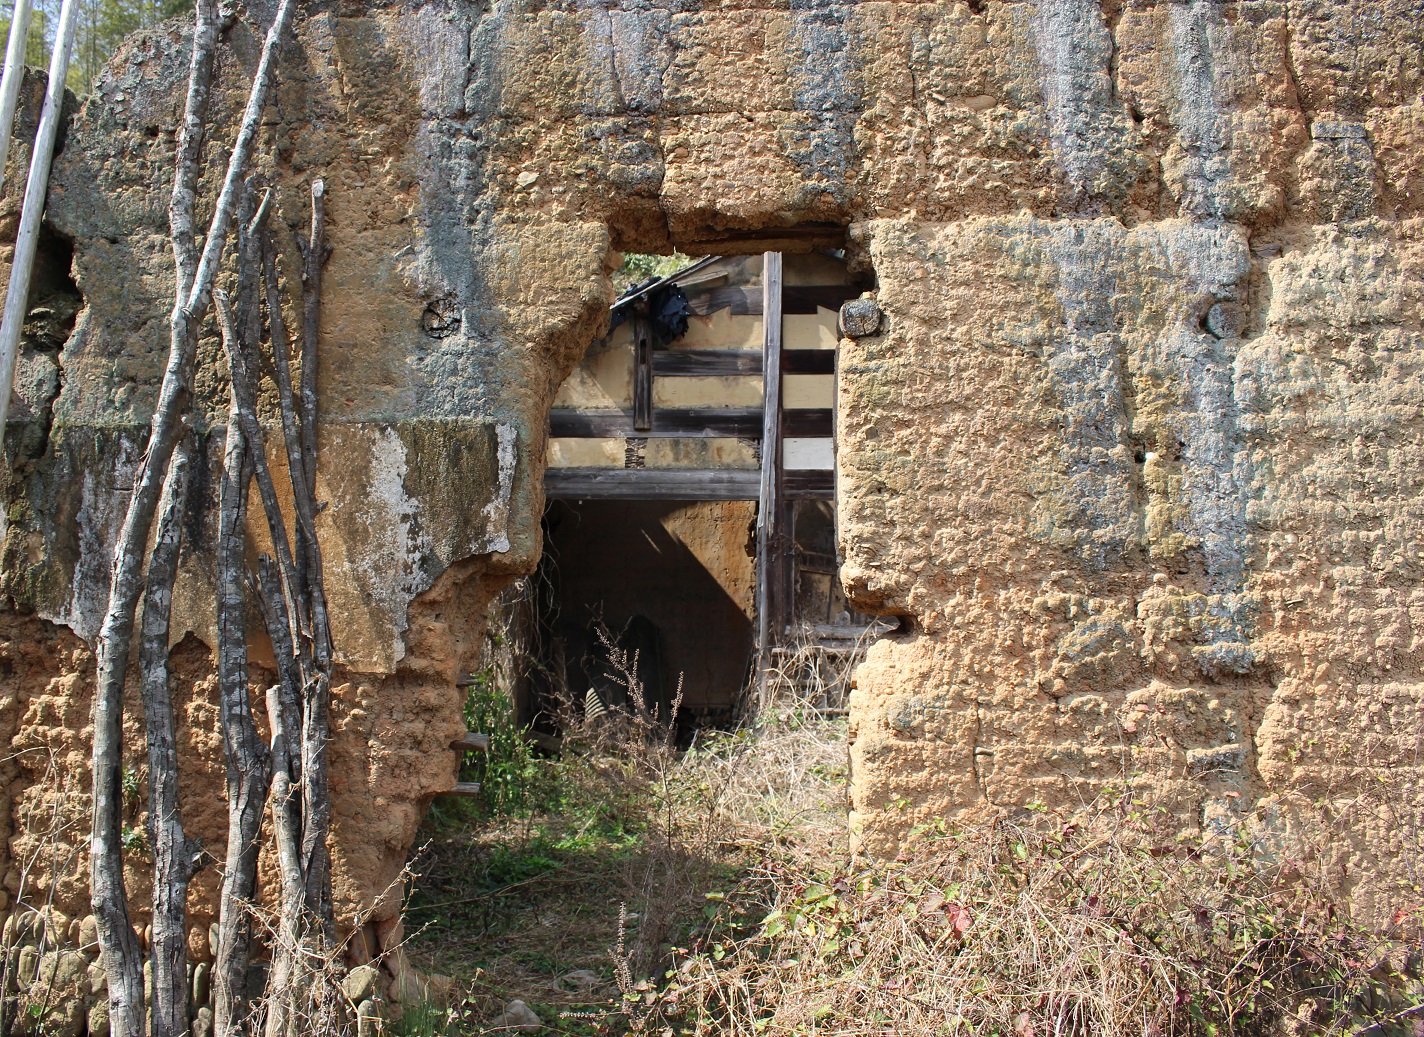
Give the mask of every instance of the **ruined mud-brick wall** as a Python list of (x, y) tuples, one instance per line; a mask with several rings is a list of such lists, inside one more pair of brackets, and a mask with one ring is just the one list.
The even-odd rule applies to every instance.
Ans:
[[(1028, 803), (1073, 804), (1124, 775), (1191, 826), (1268, 802), (1283, 827), (1316, 802), (1338, 823), (1338, 872), (1385, 894), (1412, 861), (1420, 658), (1412, 627), (1420, 564), (1420, 204), (1424, 187), (1423, 22), (1404, 0), (964, 3), (450, 3), (306, 6), (263, 135), (287, 226), (302, 225), (304, 184), (319, 174), (329, 183), (333, 246), (322, 336), (323, 528), (342, 669), (337, 689), (337, 850), (343, 911), (374, 904), (398, 867), (427, 798), (454, 778), (444, 744), (461, 723), (452, 677), (478, 648), (478, 608), (503, 578), (535, 562), (546, 412), (553, 391), (601, 322), (610, 249), (732, 251), (851, 241), (856, 259), (873, 265), (885, 318), (877, 335), (841, 344), (839, 497), (846, 580), (861, 607), (907, 616), (903, 633), (874, 647), (852, 702), (855, 819), (869, 848), (888, 849), (917, 821), (958, 811)], [(136, 38), (74, 121), (56, 169), (49, 222), (71, 246), (80, 313), (61, 350), (32, 350), (28, 417), (6, 435), (24, 456), (7, 492), (2, 732), (14, 734), (5, 883), (11, 896), (36, 843), (19, 818), (59, 816), (84, 829), (91, 642), (106, 590), (107, 552), (166, 351), (166, 188), (187, 59), (184, 29)], [(195, 507), (179, 603), (186, 776), (196, 828), (221, 844), (220, 756), (211, 701), (211, 505)], [(256, 37), (237, 26), (222, 74), (223, 125), (209, 149), (209, 183), (219, 175)], [(224, 368), (211, 335), (202, 346), (197, 424), (211, 465), (220, 453)], [(58, 866), (65, 904), (83, 905), (81, 838)], [(51, 755), (73, 787), (45, 782)]]

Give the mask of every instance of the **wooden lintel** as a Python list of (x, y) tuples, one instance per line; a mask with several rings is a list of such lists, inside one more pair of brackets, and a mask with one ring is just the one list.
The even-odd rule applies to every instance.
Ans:
[(454, 796), (463, 797), (476, 797), (480, 795), (481, 789), (480, 783), (476, 782), (457, 782), (452, 789), (443, 794)]

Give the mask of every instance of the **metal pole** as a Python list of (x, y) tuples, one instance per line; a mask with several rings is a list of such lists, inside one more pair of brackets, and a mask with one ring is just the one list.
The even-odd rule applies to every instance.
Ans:
[(65, 85), (80, 0), (64, 0), (49, 71), (48, 87), (34, 146), (0, 329), (0, 437), (3, 437), (13, 385), (19, 342), (26, 313), (31, 276), (38, 243), (40, 223), (46, 199), (50, 167), (64, 100)]
[(4, 66), (3, 77), (0, 81), (0, 191), (3, 191), (5, 172), (20, 87), (23, 81), (31, 8), (30, 0), (15, 0)]

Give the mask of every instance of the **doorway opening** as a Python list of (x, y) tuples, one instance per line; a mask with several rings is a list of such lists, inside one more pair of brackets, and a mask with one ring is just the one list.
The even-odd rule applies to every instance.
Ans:
[(543, 667), (567, 702), (597, 710), (623, 707), (609, 655), (635, 658), (647, 710), (666, 711), (680, 684), (679, 727), (731, 723), (765, 700), (768, 674), (780, 673), (807, 643), (829, 653), (859, 643), (869, 619), (848, 609), (838, 581), (835, 536), (835, 387), (840, 308), (865, 290), (837, 251), (709, 257), (629, 287), (614, 304), (609, 335), (593, 344), (559, 392), (550, 416), (542, 603)]

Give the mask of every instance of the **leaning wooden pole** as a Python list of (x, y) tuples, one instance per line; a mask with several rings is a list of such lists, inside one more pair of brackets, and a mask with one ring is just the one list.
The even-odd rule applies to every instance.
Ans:
[(30, 0), (16, 0), (12, 14), (3, 75), (0, 79), (0, 189), (3, 189), (9, 147), (13, 134), (14, 119), (18, 103), (18, 97), (24, 76), (31, 8)]
[[(28, 298), (54, 147), (62, 114), (66, 79), (80, 0), (64, 0), (49, 71), (48, 86), (33, 150), (3, 313), (0, 323), (0, 440), (6, 424), (24, 318), (28, 309)], [(8, 142), (9, 129), (4, 134)]]
[[(304, 319), (303, 323), (300, 421), (304, 462), (300, 479), (293, 467), (293, 493), (307, 580), (306, 591), (312, 641), (312, 672), (304, 687), (301, 774), (303, 806), (302, 862), (307, 886), (307, 907), (323, 926), (328, 939), (335, 937), (329, 836), (331, 820), (327, 752), (329, 740), (330, 680), (333, 662), (333, 646), (324, 591), (323, 564), (315, 528), (317, 464), (317, 353), (320, 318), (321, 269), (331, 252), (325, 241), (325, 184), (318, 178), (311, 186), (312, 208), (311, 234), (304, 250), (303, 281)], [(281, 399), (289, 422), (295, 406), (289, 391)]]
[[(185, 286), (182, 271), (195, 252), (192, 222), (200, 149), (189, 146), (189, 134), (206, 120), (184, 118), (174, 196), (185, 186), (188, 204), (175, 206), (174, 246), (180, 273), (170, 325), (170, 351), (159, 396), (151, 421), (147, 449), (134, 477), (130, 502), (115, 545), (109, 604), (98, 640), (93, 759), (94, 805), (91, 845), (91, 896), (109, 981), (112, 1037), (142, 1037), (144, 1024), (141, 960), (128, 915), (121, 846), (119, 841), (122, 697), (140, 588), (144, 554), (160, 492), (189, 400), (198, 327), (211, 301), (212, 284), (219, 268), (238, 197), (274, 78), (277, 53), (291, 22), (293, 0), (284, 0), (269, 31), (204, 245), (192, 269), (191, 285)], [(200, 51), (215, 42), (216, 5), (210, 1), (198, 3), (187, 113), (206, 105), (207, 89), (194, 90), (202, 69), (212, 70), (211, 56)]]
[(154, 880), (150, 950), (151, 984), (151, 1037), (184, 1037), (188, 1032), (186, 896), (201, 847), (184, 832), (178, 794), (179, 782), (174, 714), (171, 697), (169, 655), (172, 593), (178, 567), (192, 450), (191, 437), (176, 448), (165, 484), (159, 522), (147, 578), (139, 652), (142, 697), (149, 766), (149, 828)]
[[(226, 753), (229, 823), (214, 971), (214, 1035), (232, 1037), (246, 1032), (250, 997), (247, 981), (251, 941), (251, 906), (255, 889), (260, 830), (270, 784), (270, 757), (254, 721), (248, 684), (244, 547), (248, 490), (257, 446), (246, 439), (240, 412), (249, 405), (245, 368), (234, 369), (223, 473), (220, 490), (217, 554), (218, 661), (220, 708)], [(218, 317), (225, 342), (237, 336), (225, 295), (217, 294)]]

